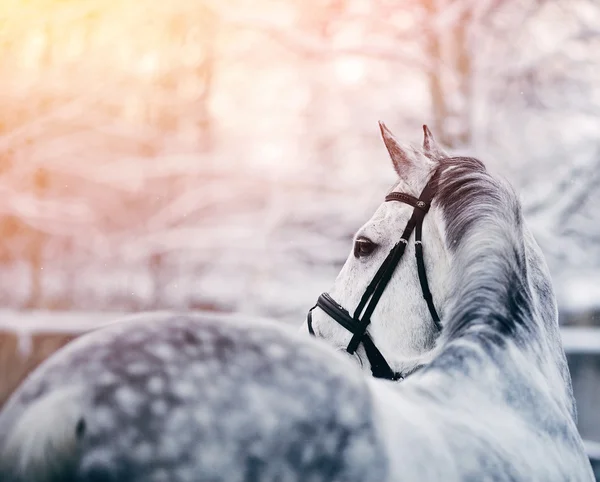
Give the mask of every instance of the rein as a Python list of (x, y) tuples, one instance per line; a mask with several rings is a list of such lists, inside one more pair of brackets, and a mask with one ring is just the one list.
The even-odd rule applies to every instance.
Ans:
[(411, 205), (414, 209), (398, 243), (393, 247), (368, 286), (352, 316), (327, 293), (322, 293), (319, 297), (315, 306), (310, 309), (307, 316), (308, 331), (311, 335), (316, 336), (312, 326), (312, 311), (317, 307), (321, 308), (324, 312), (353, 334), (351, 339), (346, 349), (347, 353), (353, 354), (362, 342), (371, 367), (372, 374), (376, 378), (381, 378), (395, 381), (405, 379), (402, 374), (393, 371), (367, 332), (373, 312), (403, 255), (411, 235), (415, 230), (415, 251), (418, 274), (422, 292), (433, 320), (437, 328), (441, 330), (440, 319), (434, 305), (427, 278), (423, 256), (422, 237), (422, 227), (423, 221), (430, 208), (436, 190), (437, 176), (433, 175), (421, 193), (418, 199), (409, 194), (393, 192), (386, 196), (385, 202), (396, 201)]

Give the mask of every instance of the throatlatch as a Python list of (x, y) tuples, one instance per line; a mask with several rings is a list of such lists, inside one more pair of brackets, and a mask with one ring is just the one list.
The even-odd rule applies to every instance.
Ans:
[(373, 312), (403, 255), (411, 235), (415, 230), (415, 252), (419, 279), (423, 295), (436, 327), (441, 330), (440, 319), (434, 305), (427, 278), (423, 256), (422, 235), (422, 226), (424, 218), (429, 210), (436, 190), (437, 176), (433, 175), (417, 199), (410, 194), (393, 192), (386, 196), (385, 202), (396, 201), (411, 205), (414, 209), (398, 243), (394, 246), (376, 273), (373, 279), (368, 286), (352, 316), (327, 293), (322, 293), (319, 297), (315, 306), (309, 310), (307, 317), (308, 330), (311, 335), (315, 335), (312, 325), (312, 312), (316, 306), (320, 308), (338, 323), (352, 333), (353, 335), (346, 349), (348, 353), (353, 354), (361, 342), (371, 365), (371, 370), (374, 377), (395, 380), (403, 379), (402, 374), (393, 371), (367, 332)]

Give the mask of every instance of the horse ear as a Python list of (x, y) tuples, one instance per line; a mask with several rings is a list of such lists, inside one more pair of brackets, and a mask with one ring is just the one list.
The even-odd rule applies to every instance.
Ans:
[(391, 132), (383, 122), (379, 121), (379, 125), (383, 140), (394, 166), (395, 170), (400, 177), (406, 176), (407, 173), (415, 163), (414, 153), (409, 149), (402, 147)]
[(427, 125), (423, 125), (424, 138), (423, 143), (423, 150), (425, 155), (432, 160), (438, 160), (444, 158), (448, 156), (444, 150), (438, 145), (433, 136)]

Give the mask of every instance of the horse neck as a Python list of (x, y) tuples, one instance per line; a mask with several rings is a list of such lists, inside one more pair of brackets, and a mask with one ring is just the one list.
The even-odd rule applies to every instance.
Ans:
[[(460, 228), (462, 237), (453, 250), (453, 279), (460, 281), (454, 286), (451, 305), (439, 345), (443, 354), (445, 346), (454, 348), (447, 352), (459, 364), (469, 364), (469, 372), (481, 361), (482, 354), (491, 354), (486, 361), (496, 365), (496, 373), (504, 373), (495, 380), (505, 383), (510, 379), (524, 386), (528, 384), (527, 377), (534, 377), (532, 370), (537, 370), (537, 383), (575, 418), (576, 414), (569, 375), (558, 329), (556, 303), (546, 264), (537, 245), (523, 223), (518, 202), (507, 195), (509, 209), (500, 209), (500, 199), (479, 199), (478, 214), (469, 219), (459, 220), (452, 228)], [(471, 349), (454, 349), (466, 343), (471, 345)], [(470, 363), (468, 352), (479, 360), (475, 363)], [(512, 377), (505, 376), (511, 371)]]
[(577, 412), (572, 387), (572, 383), (565, 352), (562, 343), (558, 320), (558, 308), (549, 270), (540, 248), (527, 227), (525, 227), (524, 232), (527, 255), (528, 276), (537, 312), (542, 323), (540, 328), (546, 342), (540, 345), (543, 358), (549, 362), (539, 365), (546, 368), (545, 372), (552, 386), (556, 388), (557, 396), (563, 399), (573, 419), (577, 421)]

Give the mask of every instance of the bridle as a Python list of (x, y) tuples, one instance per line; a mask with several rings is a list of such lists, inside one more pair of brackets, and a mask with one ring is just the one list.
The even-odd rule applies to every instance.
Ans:
[(393, 371), (366, 331), (370, 323), (372, 314), (403, 255), (413, 230), (415, 231), (415, 249), (418, 274), (423, 295), (433, 320), (438, 330), (441, 330), (440, 319), (434, 305), (427, 278), (423, 256), (422, 237), (422, 227), (424, 218), (429, 210), (436, 192), (437, 180), (437, 175), (433, 174), (418, 199), (411, 195), (404, 193), (392, 192), (386, 196), (385, 202), (396, 201), (411, 205), (414, 209), (398, 243), (394, 246), (378, 270), (368, 286), (352, 316), (327, 293), (322, 293), (319, 297), (315, 306), (309, 310), (307, 317), (308, 330), (311, 335), (316, 336), (312, 326), (312, 311), (317, 307), (321, 308), (324, 312), (353, 334), (351, 339), (346, 349), (347, 353), (353, 354), (362, 342), (374, 377), (400, 381), (404, 376)]

